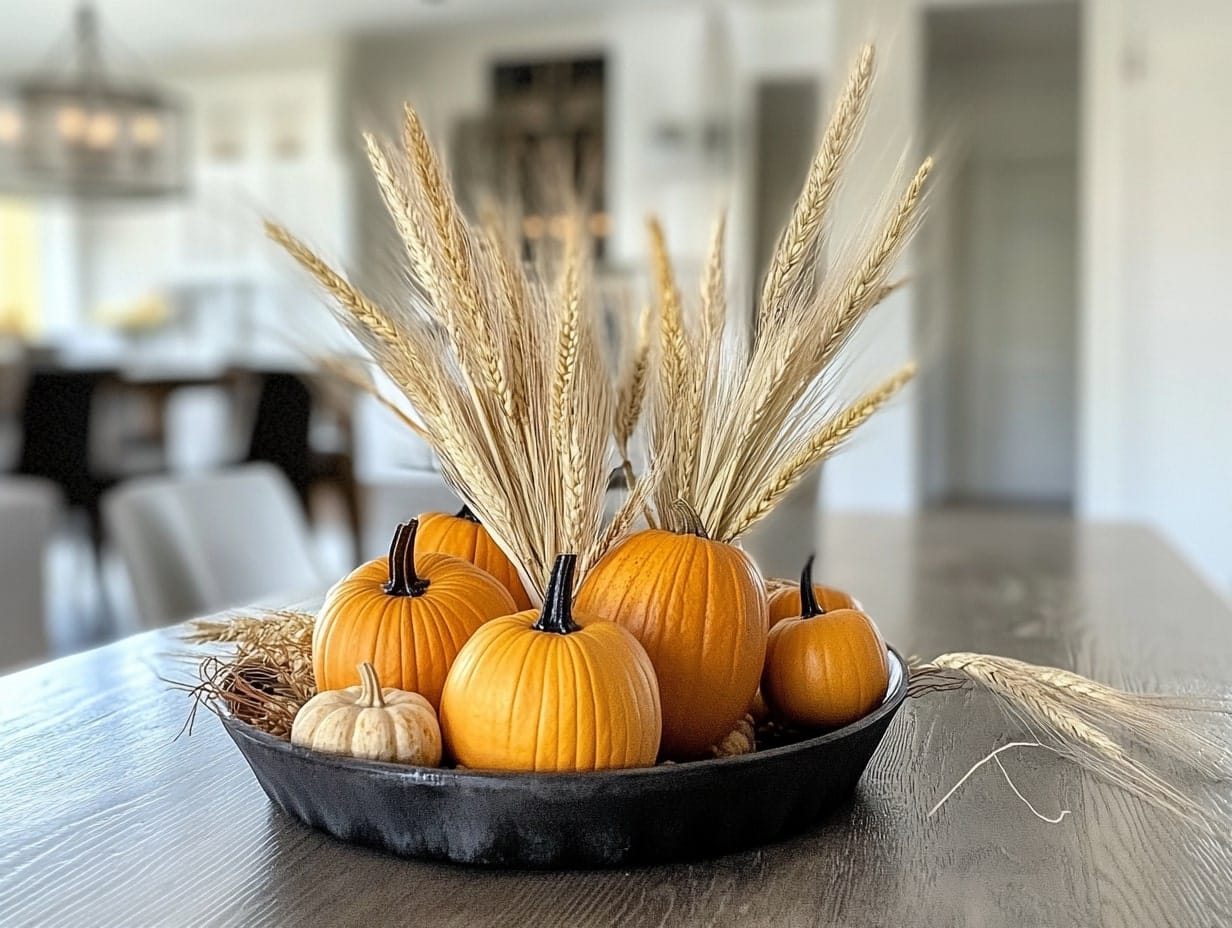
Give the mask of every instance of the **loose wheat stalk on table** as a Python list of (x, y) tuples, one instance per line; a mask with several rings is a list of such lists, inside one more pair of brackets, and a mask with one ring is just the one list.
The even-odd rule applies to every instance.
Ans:
[(1168, 776), (1129, 751), (1145, 745), (1156, 758), (1194, 771), (1211, 780), (1227, 779), (1232, 769), (1232, 753), (1227, 746), (1214, 741), (1192, 723), (1192, 714), (1206, 712), (1228, 713), (1229, 705), (1217, 699), (1129, 693), (1059, 668), (1034, 665), (1019, 660), (991, 655), (961, 652), (942, 655), (928, 662), (912, 661), (912, 696), (974, 684), (993, 695), (1008, 717), (1022, 725), (1043, 746), (1078, 764), (1081, 768), (1162, 809), (1201, 828), (1206, 824), (1199, 801), (1179, 788)]

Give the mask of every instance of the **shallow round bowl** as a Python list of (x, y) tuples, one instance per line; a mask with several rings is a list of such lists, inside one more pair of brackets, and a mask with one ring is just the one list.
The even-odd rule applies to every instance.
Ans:
[(301, 821), (341, 839), (380, 848), (402, 856), (498, 867), (567, 868), (620, 866), (709, 857), (767, 843), (807, 828), (851, 794), (907, 693), (908, 673), (900, 655), (890, 648), (891, 683), (883, 704), (851, 725), (804, 740), (740, 756), (637, 769), (573, 774), (521, 774), (411, 767), (323, 754), (297, 747), (228, 716), (222, 721), (271, 800)]

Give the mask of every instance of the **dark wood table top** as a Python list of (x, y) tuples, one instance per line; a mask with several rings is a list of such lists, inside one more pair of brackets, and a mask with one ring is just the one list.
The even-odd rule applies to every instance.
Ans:
[[(540, 926), (817, 926), (1232, 926), (1232, 839), (1200, 837), (1041, 750), (1002, 755), (1019, 789), (1043, 811), (1073, 810), (1059, 825), (1039, 821), (1017, 800), (993, 764), (985, 767), (931, 819), (926, 812), (969, 767), (993, 748), (1026, 734), (1003, 721), (985, 696), (961, 691), (911, 701), (899, 715), (851, 804), (805, 835), (762, 849), (691, 865), (591, 873), (490, 872), (403, 860), (333, 841), (302, 826), (272, 807), (215, 719), (203, 716), (193, 736), (176, 739), (187, 708), (184, 695), (169, 690), (159, 677), (189, 676), (189, 666), (167, 654), (180, 647), (172, 630), (140, 636), (0, 679), (0, 926), (463, 926), (521, 924)], [(1131, 688), (1228, 692), (1232, 613), (1154, 534), (1136, 527), (1078, 526), (1059, 517), (957, 512), (911, 520), (879, 517), (827, 519), (821, 553), (826, 578), (853, 588), (905, 653), (981, 650), (1067, 667)], [(1232, 787), (1178, 780), (1206, 804), (1221, 836), (1232, 826)], [(1232, 738), (1232, 722), (1212, 721)]]

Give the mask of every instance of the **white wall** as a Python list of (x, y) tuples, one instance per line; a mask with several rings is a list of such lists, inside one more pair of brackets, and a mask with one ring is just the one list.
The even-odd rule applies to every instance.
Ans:
[(1232, 5), (1216, 0), (1184, 0), (1126, 5), (1110, 0), (1090, 0), (1087, 24), (1085, 171), (1086, 180), (1084, 380), (1082, 487), (1083, 510), (1092, 516), (1141, 518), (1155, 524), (1225, 593), (1232, 590), (1232, 367), (1232, 292), (1227, 279), (1232, 249), (1232, 123), (1227, 114), (1232, 88)]
[[(683, 256), (682, 270), (701, 259), (717, 209), (726, 206), (731, 210), (732, 242), (742, 244), (748, 204), (743, 201), (749, 181), (747, 141), (753, 83), (761, 77), (808, 74), (823, 78), (830, 64), (831, 7), (828, 3), (796, 0), (767, 8), (753, 0), (733, 0), (715, 5), (688, 3), (584, 13), (537, 21), (521, 19), (371, 36), (354, 43), (348, 92), (353, 134), (372, 127), (396, 136), (403, 101), (414, 104), (437, 144), (446, 146), (455, 121), (488, 111), (490, 70), (494, 62), (600, 53), (606, 57), (608, 88), (607, 189), (615, 223), (608, 251), (611, 262), (641, 269), (645, 253), (645, 219), (652, 211), (662, 218), (672, 250)], [(655, 129), (664, 125), (693, 126), (711, 114), (731, 119), (735, 148), (729, 165), (708, 165), (661, 151), (654, 141)], [(374, 220), (381, 208), (372, 185), (363, 183), (363, 252), (378, 255), (388, 232)]]
[[(1232, 240), (1232, 124), (1226, 112), (1232, 89), (1232, 5), (1220, 0), (1083, 0), (1080, 199), (1080, 292), (1078, 512), (1090, 517), (1142, 520), (1156, 526), (1220, 591), (1232, 593), (1232, 419), (1226, 398), (1232, 394), (1232, 299), (1226, 278)], [(863, 39), (878, 39), (881, 65), (880, 91), (870, 118), (875, 152), (919, 126), (920, 32), (925, 7), (1001, 0), (837, 0), (840, 60)], [(862, 441), (831, 464), (826, 497), (836, 503), (859, 499), (861, 484), (884, 483), (888, 492), (868, 502), (916, 503), (916, 471), (892, 462), (917, 461), (912, 399), (868, 426)], [(910, 350), (915, 299), (906, 292), (884, 338), (864, 341), (865, 368), (884, 369)], [(858, 169), (864, 198), (875, 190), (881, 168), (862, 162)]]
[[(835, 213), (837, 242), (872, 230), (870, 204), (885, 204), (888, 191), (896, 198), (922, 157), (917, 129), (920, 102), (921, 44), (916, 6), (911, 0), (838, 0), (836, 30), (836, 80), (832, 89), (839, 87), (844, 73), (863, 43), (874, 39), (877, 45), (876, 77), (861, 144), (848, 169)], [(823, 498), (827, 508), (908, 511), (919, 503), (920, 489), (916, 390), (914, 384), (861, 428), (849, 447), (823, 466)], [(843, 381), (850, 396), (870, 387), (914, 355), (917, 306), (916, 286), (913, 282), (880, 305), (850, 347), (850, 362)], [(897, 274), (911, 276), (913, 265), (910, 250), (899, 263)]]
[[(926, 61), (923, 132), (942, 163), (918, 249), (920, 314), (916, 352), (922, 363), (920, 380), (922, 485), (925, 501), (994, 493), (1007, 500), (1068, 502), (1073, 494), (1077, 320), (1074, 240), (1077, 211), (1073, 187), (1077, 161), (1078, 100), (1076, 38), (1059, 35), (1024, 46), (1020, 36), (1007, 27), (992, 41), (968, 41)], [(1037, 229), (1030, 218), (1049, 220), (1049, 228)], [(1043, 187), (1026, 192), (1033, 179)]]
[[(266, 215), (281, 220), (330, 257), (345, 262), (351, 254), (350, 178), (337, 143), (343, 43), (329, 40), (156, 62), (157, 78), (181, 97), (187, 112), (190, 153), (186, 196), (164, 201), (81, 203), (41, 207), (50, 235), (45, 249), (46, 315), (43, 334), (80, 346), (87, 337), (83, 332), (102, 305), (129, 303), (155, 293), (165, 294), (175, 306), (199, 309), (191, 329), (146, 346), (163, 361), (176, 360), (179, 352), (251, 359), (259, 363), (297, 363), (303, 348), (335, 343), (335, 325), (303, 279), (286, 272), (286, 264), (270, 262), (274, 250), (265, 243), (260, 221)], [(210, 151), (213, 114), (226, 111), (241, 145), (235, 159), (219, 162)], [(299, 152), (284, 157), (276, 149), (283, 130), (299, 140)], [(288, 313), (294, 313), (294, 345), (286, 336)], [(65, 286), (62, 270), (72, 267), (71, 286)]]
[[(490, 67), (499, 61), (604, 54), (608, 68), (607, 199), (614, 209), (608, 256), (614, 264), (638, 265), (645, 249), (644, 219), (652, 210), (660, 215), (674, 250), (696, 255), (705, 248), (708, 226), (718, 204), (720, 185), (712, 178), (694, 178), (689, 170), (656, 158), (652, 138), (658, 124), (682, 122), (699, 113), (704, 96), (702, 65), (706, 23), (699, 10), (675, 8), (649, 12), (633, 11), (617, 16), (591, 14), (540, 21), (473, 24), (468, 27), (369, 37), (355, 43), (348, 93), (355, 134), (371, 127), (397, 138), (403, 101), (415, 106), (438, 147), (448, 148), (452, 129), (458, 120), (483, 114), (490, 108)], [(365, 276), (381, 277), (391, 236), (374, 184), (365, 177), (360, 183), (361, 253)]]

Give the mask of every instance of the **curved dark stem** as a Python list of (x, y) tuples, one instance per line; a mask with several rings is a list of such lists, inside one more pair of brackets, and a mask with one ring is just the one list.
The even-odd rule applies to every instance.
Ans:
[(573, 580), (577, 554), (562, 554), (557, 557), (552, 570), (544, 599), (544, 605), (538, 619), (532, 627), (538, 631), (567, 634), (580, 630), (581, 626), (577, 625), (573, 620), (571, 611)]
[(468, 505), (464, 504), (460, 510), (456, 513), (455, 517), (475, 523), (480, 523), (481, 520), (474, 514)]
[(420, 577), (415, 573), (414, 556), (414, 546), (418, 525), (418, 519), (412, 519), (398, 526), (389, 553), (389, 579), (384, 586), (385, 593), (394, 596), (421, 596), (430, 585), (429, 579)]
[(816, 597), (812, 579), (812, 568), (814, 560), (814, 555), (810, 555), (803, 568), (800, 580), (800, 593), (802, 610), (801, 614), (802, 618), (810, 618), (825, 614), (825, 609), (821, 606)]
[(676, 523), (673, 527), (677, 534), (691, 534), (707, 540), (709, 537), (695, 509), (686, 500), (678, 498), (671, 503), (670, 511)]

